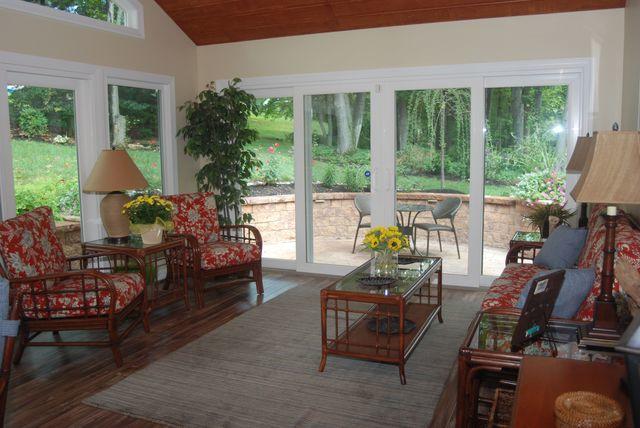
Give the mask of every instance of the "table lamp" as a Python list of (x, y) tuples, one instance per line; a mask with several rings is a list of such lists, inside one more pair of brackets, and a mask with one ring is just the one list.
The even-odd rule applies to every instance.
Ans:
[(571, 193), (572, 197), (578, 202), (591, 203), (604, 203), (608, 205), (604, 218), (606, 231), (605, 238), (601, 289), (595, 305), (593, 326), (586, 337), (593, 340), (594, 344), (601, 339), (605, 341), (617, 340), (620, 336), (616, 307), (612, 291), (614, 277), (615, 231), (618, 218), (616, 204), (640, 204), (640, 131), (609, 131), (594, 133), (585, 156), (580, 178)]
[(127, 190), (143, 189), (148, 187), (148, 183), (127, 152), (120, 149), (108, 149), (101, 152), (92, 170), (83, 187), (83, 192), (108, 193), (101, 201), (100, 208), (101, 220), (106, 231), (110, 242), (126, 242), (129, 235), (129, 220), (122, 212), (122, 206), (131, 199), (122, 191)]

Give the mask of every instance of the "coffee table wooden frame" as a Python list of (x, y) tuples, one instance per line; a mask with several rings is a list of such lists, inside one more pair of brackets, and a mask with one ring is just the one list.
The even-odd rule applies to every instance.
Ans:
[[(436, 317), (442, 324), (442, 259), (438, 257), (431, 257), (438, 260), (431, 267), (415, 280), (414, 284), (405, 291), (403, 295), (390, 295), (368, 294), (365, 289), (361, 292), (334, 290), (329, 287), (321, 290), (322, 358), (319, 368), (320, 373), (324, 371), (327, 359), (330, 354), (398, 365), (401, 384), (406, 384), (405, 363)], [(378, 329), (374, 332), (367, 330), (367, 320), (373, 317), (379, 320), (387, 318), (388, 323), (393, 316), (398, 316), (400, 320), (399, 331), (404, 331), (405, 318), (415, 322), (417, 328), (406, 334), (390, 334), (382, 332)], [(333, 337), (328, 337), (328, 312), (332, 312), (334, 324)], [(437, 275), (436, 293), (432, 295), (433, 279)], [(357, 308), (358, 304), (368, 304), (368, 309)], [(416, 256), (417, 260), (425, 258)], [(342, 323), (344, 328), (339, 328)]]

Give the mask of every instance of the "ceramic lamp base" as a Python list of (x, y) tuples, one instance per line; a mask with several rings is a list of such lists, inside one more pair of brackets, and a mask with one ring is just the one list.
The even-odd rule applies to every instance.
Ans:
[(124, 238), (129, 236), (129, 221), (127, 216), (122, 213), (123, 205), (130, 201), (130, 197), (121, 192), (111, 192), (102, 199), (100, 206), (100, 212), (103, 225), (109, 238)]

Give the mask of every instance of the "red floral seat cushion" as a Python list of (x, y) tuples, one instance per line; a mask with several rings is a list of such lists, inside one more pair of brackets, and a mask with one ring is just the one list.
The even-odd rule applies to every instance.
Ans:
[(219, 241), (211, 243), (205, 244), (200, 247), (201, 253), (201, 267), (208, 270), (217, 269), (224, 267), (235, 266), (249, 263), (259, 261), (261, 257), (261, 253), (260, 249), (257, 245), (230, 241)]
[[(54, 284), (47, 285), (47, 291), (64, 291), (59, 294), (51, 293), (44, 295), (38, 295), (35, 299), (29, 294), (23, 294), (22, 305), (25, 318), (62, 318), (107, 315), (111, 300), (111, 296), (103, 281), (96, 282), (92, 279), (86, 278), (84, 286), (86, 290), (95, 290), (82, 292), (83, 284), (80, 276), (60, 281)], [(144, 279), (140, 273), (119, 273), (107, 275), (114, 282), (116, 295), (115, 312), (119, 312), (128, 305), (144, 291)], [(33, 288), (37, 291), (42, 291), (44, 285), (40, 283)], [(21, 285), (23, 289), (30, 290), (29, 285)], [(95, 288), (100, 288), (97, 292)]]
[(170, 201), (173, 205), (172, 219), (176, 233), (193, 235), (201, 245), (219, 240), (220, 229), (215, 200), (213, 193), (192, 193), (190, 194), (184, 194), (164, 196), (164, 198)]
[(497, 308), (515, 308), (517, 302), (522, 290), (528, 281), (536, 274), (547, 269), (546, 268), (531, 264), (521, 264), (513, 263), (506, 266), (501, 275), (493, 281), (482, 302), (482, 310)]
[(55, 234), (55, 224), (52, 212), (49, 207), (41, 207), (11, 219), (0, 222), (0, 256), (9, 279), (27, 277), (64, 272), (66, 259), (62, 247)]

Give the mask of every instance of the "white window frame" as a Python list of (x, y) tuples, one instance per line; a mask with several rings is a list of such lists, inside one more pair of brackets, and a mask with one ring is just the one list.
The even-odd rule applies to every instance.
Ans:
[[(364, 70), (250, 78), (243, 79), (239, 86), (255, 95), (271, 93), (294, 94), (294, 129), (295, 165), (305, 165), (304, 144), (304, 114), (303, 95), (311, 93), (325, 93), (350, 91), (354, 88), (373, 87), (371, 94), (371, 114), (381, 120), (372, 121), (372, 189), (378, 190), (378, 197), (386, 207), (392, 207), (395, 202), (394, 169), (388, 165), (389, 156), (396, 153), (387, 142), (394, 138), (395, 118), (394, 88), (449, 87), (470, 87), (472, 92), (470, 191), (469, 256), (468, 275), (444, 275), (444, 282), (449, 285), (476, 287), (489, 284), (493, 277), (482, 275), (484, 187), (484, 96), (486, 88), (498, 86), (532, 86), (536, 84), (568, 84), (570, 88), (569, 103), (574, 114), (570, 116), (568, 155), (574, 150), (575, 137), (592, 131), (592, 117), (594, 113), (592, 58), (569, 58), (565, 59), (502, 62), (391, 69)], [(350, 271), (352, 267), (307, 263), (308, 218), (306, 218), (305, 171), (295, 170), (296, 184), (296, 231), (297, 251), (296, 270), (304, 272), (340, 275)], [(374, 224), (387, 224), (394, 221), (394, 210), (384, 209), (372, 218)], [(568, 175), (568, 187), (576, 182), (576, 176)], [(293, 263), (273, 261), (281, 267), (291, 267)], [(227, 80), (216, 81), (218, 89), (225, 87)], [(373, 144), (379, 144), (379, 149), (373, 150)], [(265, 266), (270, 265), (270, 261), (265, 261)]]
[[(167, 194), (178, 193), (177, 141), (176, 135), (175, 81), (173, 77), (122, 69), (104, 67), (81, 63), (0, 51), (0, 214), (3, 219), (15, 216), (15, 204), (8, 102), (6, 87), (12, 75), (30, 76), (31, 81), (36, 84), (39, 79), (46, 86), (47, 79), (65, 79), (75, 82), (76, 96), (77, 142), (83, 145), (78, 154), (80, 189), (90, 173), (101, 150), (110, 148), (107, 86), (111, 82), (123, 85), (157, 89), (161, 90), (161, 128), (163, 193)], [(100, 195), (94, 194), (86, 194), (81, 192), (82, 204), (82, 226), (83, 240), (99, 239), (105, 235), (99, 212)]]
[(145, 34), (144, 27), (144, 13), (142, 4), (137, 0), (111, 0), (125, 11), (126, 17), (125, 25), (120, 25), (73, 13), (21, 0), (0, 0), (0, 7), (55, 20), (87, 27), (95, 29), (117, 33), (140, 38), (144, 38)]

